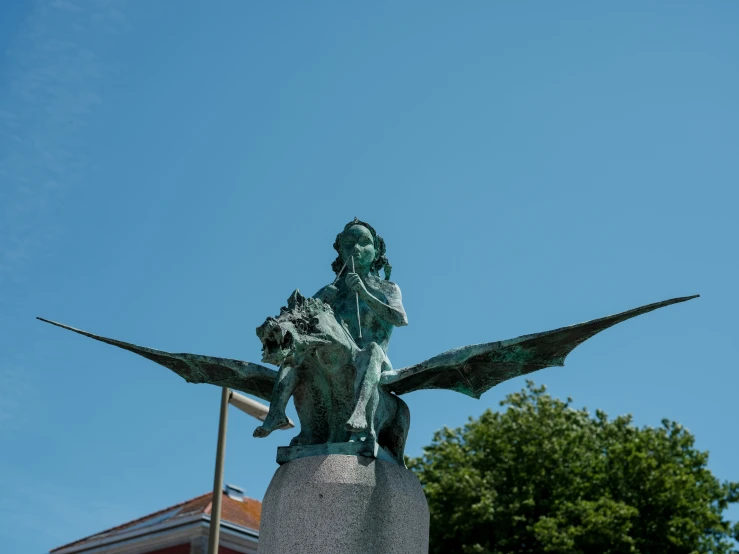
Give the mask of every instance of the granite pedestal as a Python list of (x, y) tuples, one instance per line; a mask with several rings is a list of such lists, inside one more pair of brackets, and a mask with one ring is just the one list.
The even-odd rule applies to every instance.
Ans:
[(428, 554), (429, 518), (428, 505), (419, 481), (408, 469), (391, 462), (351, 455), (332, 454), (300, 458), (281, 465), (272, 479), (263, 501), (259, 541), (259, 554)]

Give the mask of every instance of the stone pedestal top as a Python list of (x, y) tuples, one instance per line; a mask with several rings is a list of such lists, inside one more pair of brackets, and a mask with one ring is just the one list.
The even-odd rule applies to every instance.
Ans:
[(411, 471), (395, 463), (358, 456), (332, 454), (300, 458), (281, 465), (272, 480), (263, 501), (259, 545), (259, 554), (428, 554), (429, 519), (428, 506), (420, 483)]

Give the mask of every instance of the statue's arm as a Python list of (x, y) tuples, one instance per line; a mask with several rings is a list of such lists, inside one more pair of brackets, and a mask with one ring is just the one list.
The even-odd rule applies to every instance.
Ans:
[(402, 298), (400, 289), (396, 284), (392, 283), (386, 282), (383, 292), (386, 298), (386, 303), (379, 299), (364, 287), (359, 291), (360, 297), (365, 303), (383, 319), (389, 323), (397, 327), (404, 326), (408, 324), (407, 316), (402, 303)]
[[(400, 289), (395, 283), (387, 282), (383, 282), (382, 287), (382, 292), (386, 299), (386, 301), (381, 300), (371, 293), (362, 282), (357, 291), (364, 302), (384, 320), (389, 323), (398, 327), (407, 325), (408, 321), (406, 313), (402, 303), (402, 298)], [(330, 284), (319, 290), (314, 296), (331, 305), (338, 293), (338, 289), (335, 285)]]

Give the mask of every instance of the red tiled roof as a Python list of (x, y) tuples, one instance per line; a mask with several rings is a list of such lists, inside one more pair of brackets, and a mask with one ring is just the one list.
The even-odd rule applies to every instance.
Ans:
[[(151, 525), (174, 521), (199, 514), (204, 515), (211, 515), (212, 499), (212, 492), (166, 508), (129, 522), (56, 548), (49, 552), (52, 553), (63, 549), (114, 536), (130, 530), (140, 524), (144, 526), (148, 520), (152, 520), (173, 511), (171, 515), (161, 518)], [(261, 502), (245, 497), (243, 502), (231, 498), (224, 493), (222, 499), (222, 508), (221, 521), (231, 523), (257, 531), (260, 528)]]

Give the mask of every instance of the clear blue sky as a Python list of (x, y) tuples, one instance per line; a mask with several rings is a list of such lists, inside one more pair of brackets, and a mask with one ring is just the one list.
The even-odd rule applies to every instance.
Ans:
[[(632, 412), (638, 425), (657, 425), (666, 416), (690, 428), (718, 478), (739, 480), (737, 332), (739, 206), (739, 5), (735, 2), (388, 2), (134, 2), (74, 0), (27, 2), (3, 2), (0, 26), (0, 541), (7, 553), (40, 552), (200, 494), (211, 488), (220, 390), (187, 383), (167, 370), (131, 354), (37, 322), (38, 315), (111, 337), (157, 348), (259, 361), (261, 350), (253, 329), (278, 310), (295, 287), (310, 294), (331, 280), (334, 235), (355, 215), (372, 223), (385, 238), (411, 324), (394, 334), (389, 355), (398, 368), (455, 346), (508, 338), (583, 321), (671, 297), (700, 293), (702, 298), (624, 323), (575, 350), (565, 368), (550, 368), (533, 376), (555, 395), (614, 415)], [(449, 392), (422, 391), (406, 397), (413, 415), (408, 453), (417, 456), (437, 428), (460, 425), (525, 385), (517, 378), (492, 390), (479, 401)], [(288, 432), (259, 441), (250, 437), (256, 421), (231, 409), (226, 478), (260, 500), (275, 468), (275, 449), (290, 439)]]

